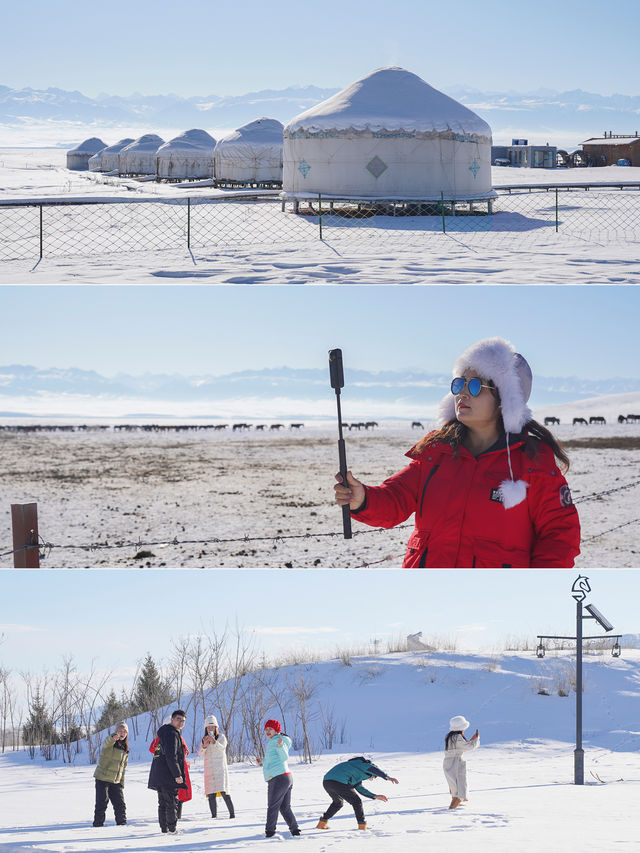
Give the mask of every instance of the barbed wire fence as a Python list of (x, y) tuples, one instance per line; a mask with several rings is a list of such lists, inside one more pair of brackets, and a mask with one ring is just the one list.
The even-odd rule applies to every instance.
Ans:
[(428, 240), (442, 234), (479, 239), (537, 239), (553, 235), (597, 241), (640, 241), (640, 182), (615, 184), (533, 185), (498, 188), (496, 197), (489, 200), (447, 199), (443, 192), (440, 200), (404, 201), (393, 199), (326, 198), (312, 194), (304, 198), (280, 198), (277, 191), (176, 198), (138, 198), (106, 197), (71, 199), (0, 201), (0, 260), (21, 260), (171, 250), (189, 251), (249, 246), (345, 242), (352, 248), (370, 251), (373, 244), (428, 248)]
[[(166, 539), (148, 540), (141, 539), (115, 543), (103, 542), (79, 543), (52, 543), (40, 536), (37, 530), (37, 511), (32, 508), (32, 515), (27, 515), (23, 524), (16, 524), (14, 512), (14, 548), (0, 550), (0, 558), (30, 553), (39, 566), (39, 559), (46, 559), (54, 550), (67, 551), (83, 551), (89, 553), (120, 549), (134, 550), (139, 554), (144, 548), (156, 547), (231, 544), (248, 544), (258, 542), (270, 542), (274, 547), (288, 540), (318, 541), (328, 538), (343, 538), (341, 531), (327, 531), (314, 533), (255, 536), (187, 538), (183, 539), (174, 536)], [(612, 488), (582, 496), (574, 501), (576, 505), (587, 501), (600, 500), (610, 495), (640, 486), (640, 478)], [(591, 542), (617, 530), (640, 523), (640, 516), (581, 539), (582, 545)], [(386, 528), (367, 528), (353, 531), (353, 537), (381, 534), (389, 532)], [(361, 568), (389, 561), (389, 556), (373, 562), (362, 561)], [(394, 530), (413, 529), (413, 525), (409, 523), (396, 526)], [(13, 506), (36, 508), (35, 504)], [(16, 540), (26, 542), (16, 547)], [(36, 566), (17, 566), (27, 568)]]

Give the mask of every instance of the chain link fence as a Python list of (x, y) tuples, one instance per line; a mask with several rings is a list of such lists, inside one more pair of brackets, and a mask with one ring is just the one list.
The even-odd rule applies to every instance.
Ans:
[(0, 204), (0, 260), (11, 260), (179, 249), (203, 249), (282, 244), (310, 243), (320, 240), (330, 243), (344, 242), (354, 251), (360, 244), (366, 252), (374, 245), (422, 247), (435, 234), (462, 234), (485, 239), (490, 235), (538, 238), (552, 234), (599, 242), (640, 241), (640, 183), (623, 185), (595, 185), (504, 187), (490, 200), (401, 201), (390, 199), (327, 199), (317, 195), (301, 199), (281, 199), (277, 194), (262, 193), (193, 198), (140, 200), (98, 199), (8, 202)]

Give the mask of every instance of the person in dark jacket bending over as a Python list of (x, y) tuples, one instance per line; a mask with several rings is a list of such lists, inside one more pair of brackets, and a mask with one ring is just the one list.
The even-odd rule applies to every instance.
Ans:
[(187, 787), (185, 781), (184, 752), (182, 738), (180, 733), (186, 722), (186, 716), (184, 710), (178, 709), (171, 716), (171, 722), (160, 727), (158, 731), (158, 741), (152, 762), (149, 776), (148, 787), (158, 793), (158, 818), (162, 833), (177, 834), (176, 828), (178, 808), (178, 791)]
[(382, 770), (362, 756), (357, 756), (335, 766), (324, 776), (323, 786), (333, 800), (321, 818), (316, 828), (321, 829), (327, 829), (329, 819), (335, 815), (343, 806), (345, 800), (353, 807), (358, 825), (359, 830), (367, 829), (362, 802), (356, 791), (370, 799), (376, 799), (387, 803), (387, 797), (383, 795), (376, 795), (364, 788), (362, 784), (364, 780), (379, 777), (394, 784), (398, 784), (398, 779), (389, 776)]

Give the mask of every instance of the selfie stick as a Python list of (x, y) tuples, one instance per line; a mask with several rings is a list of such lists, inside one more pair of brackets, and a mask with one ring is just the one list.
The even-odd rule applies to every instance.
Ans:
[[(342, 358), (342, 353), (341, 349), (334, 349), (329, 351), (329, 366), (331, 387), (335, 390), (337, 405), (339, 439), (338, 443), (339, 457), (339, 469), (342, 479), (343, 484), (347, 486), (347, 468), (345, 444), (343, 437), (341, 411), (340, 390), (344, 385), (344, 380)], [(343, 521), (343, 534), (345, 539), (352, 539), (350, 507), (347, 504), (342, 507)]]

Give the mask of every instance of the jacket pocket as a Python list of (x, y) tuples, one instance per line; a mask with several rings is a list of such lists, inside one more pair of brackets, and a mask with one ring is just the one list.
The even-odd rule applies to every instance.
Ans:
[(423, 487), (419, 506), (419, 510), (418, 514), (422, 516), (423, 504), (427, 487), (430, 481), (438, 469), (440, 464), (436, 464), (431, 470), (427, 476)]
[(479, 568), (530, 568), (531, 556), (528, 550), (503, 548), (496, 541), (476, 539), (473, 548), (473, 560), (472, 567)]

